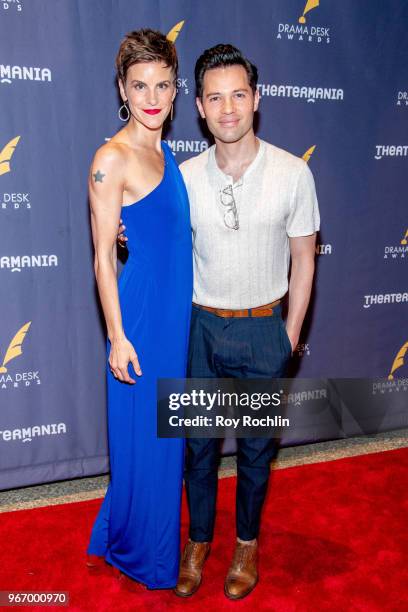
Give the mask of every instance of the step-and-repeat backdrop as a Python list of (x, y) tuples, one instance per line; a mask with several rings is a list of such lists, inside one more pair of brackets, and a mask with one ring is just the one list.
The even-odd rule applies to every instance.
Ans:
[(407, 425), (408, 382), (407, 271), (408, 74), (407, 3), (402, 0), (340, 0), (6, 0), (0, 0), (0, 454), (0, 489), (103, 472), (108, 470), (106, 425), (104, 329), (94, 284), (87, 193), (87, 174), (94, 151), (122, 126), (116, 114), (120, 105), (115, 81), (114, 58), (124, 33), (146, 26), (174, 33), (181, 66), (175, 117), (165, 136), (179, 162), (204, 150), (209, 145), (195, 110), (193, 68), (201, 50), (223, 41), (239, 47), (259, 67), (261, 103), (257, 124), (257, 135), (307, 160), (315, 177), (322, 219), (317, 255), (317, 273), (312, 302), (293, 364), (293, 376), (318, 380), (328, 377), (375, 378), (360, 395), (353, 394), (352, 408), (344, 401), (341, 409), (315, 403), (324, 396), (325, 382), (298, 388), (289, 401), (296, 413), (296, 425), (285, 435), (284, 444), (399, 428)]

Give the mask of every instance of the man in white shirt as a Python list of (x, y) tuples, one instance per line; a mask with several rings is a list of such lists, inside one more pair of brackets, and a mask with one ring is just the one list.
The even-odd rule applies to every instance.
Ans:
[[(232, 45), (218, 45), (203, 53), (196, 63), (197, 107), (215, 139), (215, 146), (180, 165), (189, 195), (193, 236), (194, 288), (189, 357), (189, 377), (284, 377), (288, 360), (297, 344), (310, 296), (314, 270), (315, 238), (319, 225), (319, 214), (312, 173), (303, 160), (256, 137), (253, 128), (253, 116), (258, 107), (257, 70)], [(225, 594), (231, 599), (241, 599), (253, 589), (257, 581), (257, 542), (260, 514), (267, 487), (270, 461), (277, 452), (276, 440), (263, 438), (237, 439), (237, 542), (233, 560), (225, 582)], [(190, 539), (185, 548), (176, 593), (181, 596), (191, 595), (200, 585), (202, 568), (209, 552), (214, 528), (219, 445), (216, 439), (187, 439), (187, 458), (185, 478), (190, 515)], [(286, 329), (282, 322), (279, 301), (289, 289), (289, 306)], [(288, 279), (290, 258), (292, 263), (290, 285)]]
[[(253, 128), (253, 117), (258, 108), (257, 69), (233, 45), (218, 45), (205, 51), (198, 59), (195, 70), (198, 110), (215, 139), (215, 146), (180, 165), (189, 196), (193, 237), (194, 279), (193, 305), (190, 338), (188, 376), (195, 378), (222, 377), (249, 378), (271, 378), (285, 376), (287, 364), (296, 346), (309, 301), (314, 273), (315, 241), (320, 220), (312, 172), (303, 160), (256, 137)], [(268, 484), (270, 463), (278, 451), (276, 439), (264, 438), (237, 439), (237, 486), (236, 549), (225, 581), (224, 592), (229, 599), (241, 599), (251, 592), (258, 580), (257, 561), (260, 516)], [(214, 528), (219, 456), (219, 439), (188, 439), (185, 479), (190, 516), (189, 540), (184, 548), (176, 594), (185, 597), (192, 595), (200, 586), (204, 563), (209, 553)], [(289, 304), (286, 328), (282, 321), (280, 301), (289, 289)], [(290, 283), (287, 277), (291, 260)]]

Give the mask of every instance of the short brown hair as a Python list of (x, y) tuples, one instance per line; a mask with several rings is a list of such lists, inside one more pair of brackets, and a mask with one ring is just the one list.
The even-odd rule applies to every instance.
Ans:
[(166, 66), (171, 67), (176, 79), (178, 68), (178, 60), (175, 46), (165, 35), (158, 31), (149, 29), (141, 29), (127, 34), (121, 43), (116, 59), (116, 65), (118, 78), (125, 84), (128, 69), (131, 65), (142, 62), (164, 62)]

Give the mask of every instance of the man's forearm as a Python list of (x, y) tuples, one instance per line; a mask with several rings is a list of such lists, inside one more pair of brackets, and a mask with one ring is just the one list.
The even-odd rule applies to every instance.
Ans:
[(314, 261), (314, 257), (303, 257), (298, 260), (292, 260), (291, 276), (289, 286), (289, 306), (286, 326), (287, 332), (294, 348), (297, 344), (299, 339), (301, 329), (310, 299), (315, 266)]

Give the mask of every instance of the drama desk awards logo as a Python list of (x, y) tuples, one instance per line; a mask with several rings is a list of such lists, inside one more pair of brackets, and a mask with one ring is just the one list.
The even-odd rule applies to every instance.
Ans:
[(307, 163), (308, 163), (310, 159), (316, 148), (316, 145), (312, 145), (302, 156), (302, 159)]
[[(31, 209), (31, 203), (30, 194), (27, 192), (2, 192), (0, 199), (0, 210), (24, 210)], [(9, 173), (11, 173), (14, 167), (11, 162), (21, 137), (17, 136), (8, 141), (2, 148), (0, 143), (0, 177)]]
[(408, 392), (408, 378), (407, 374), (408, 358), (408, 340), (401, 347), (398, 351), (393, 361), (386, 382), (384, 379), (374, 382), (373, 381), (372, 395), (399, 392)]
[(407, 256), (408, 259), (408, 228), (405, 233), (401, 239), (399, 244), (392, 245), (388, 245), (384, 247), (384, 252), (383, 259), (394, 260), (403, 259)]
[(24, 9), (23, 8), (22, 0), (3, 0), (0, 2), (0, 6), (4, 11), (13, 10), (20, 12)]
[(182, 29), (185, 22), (184, 20), (183, 20), (179, 22), (167, 33), (166, 38), (174, 44), (178, 36)]
[(408, 91), (398, 91), (397, 96), (396, 106), (401, 106), (408, 107)]
[[(332, 255), (332, 245), (328, 243), (324, 244), (318, 243), (317, 242), (315, 250), (316, 255)], [(316, 148), (316, 145), (312, 145), (302, 156), (302, 158), (307, 164), (310, 159)], [(310, 355), (310, 352), (304, 351), (302, 352)]]
[(307, 0), (302, 13), (299, 17), (296, 23), (279, 23), (278, 26), (277, 39), (291, 41), (295, 40), (312, 43), (331, 43), (330, 27), (317, 25), (310, 25), (307, 23), (310, 11), (319, 7), (319, 0)]
[[(31, 321), (26, 323), (21, 327), (10, 341), (2, 359), (0, 369), (0, 389), (28, 387), (35, 384), (39, 385), (41, 382), (39, 375), (39, 371), (16, 371), (14, 367), (14, 360), (23, 354), (22, 347), (26, 336), (31, 326)], [(10, 367), (10, 362), (13, 362)]]
[(301, 342), (303, 343), (298, 343), (294, 350), (294, 354), (296, 354), (296, 356), (300, 358), (306, 356), (310, 356), (311, 352), (310, 345), (309, 343), (305, 343)]
[(390, 381), (394, 380), (394, 373), (402, 367), (405, 363), (406, 354), (408, 350), (408, 341), (403, 344), (403, 345), (399, 350), (395, 358), (391, 367), (390, 373), (388, 376), (388, 380)]
[(397, 392), (399, 393), (408, 391), (408, 378), (407, 374), (408, 358), (407, 352), (408, 350), (408, 340), (401, 347), (398, 351), (393, 361), (386, 382), (384, 379), (374, 382), (372, 388), (372, 395), (382, 394), (381, 395)]
[[(173, 43), (175, 43), (186, 21), (182, 20), (175, 25), (168, 33), (165, 37)], [(184, 77), (179, 77), (176, 82), (176, 86), (178, 91), (183, 91), (186, 96), (189, 92), (188, 79)]]
[(0, 176), (5, 174), (11, 171), (10, 161), (14, 153), (18, 143), (20, 139), (20, 136), (16, 136), (16, 137), (12, 139), (5, 145), (0, 152)]
[(311, 10), (318, 7), (319, 5), (319, 0), (307, 0), (302, 16), (300, 16), (298, 20), (300, 24), (304, 24), (306, 23), (306, 19), (305, 15)]

